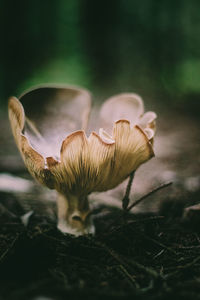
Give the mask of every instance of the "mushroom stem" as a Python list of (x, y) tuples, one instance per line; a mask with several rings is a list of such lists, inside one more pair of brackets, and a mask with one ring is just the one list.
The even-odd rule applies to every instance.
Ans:
[(86, 196), (80, 196), (69, 194), (68, 195), (64, 194), (58, 193), (57, 205), (58, 213), (58, 229), (65, 233), (67, 233), (72, 234), (77, 236), (85, 234), (94, 234), (94, 226), (91, 218), (91, 214), (89, 206), (88, 197)]

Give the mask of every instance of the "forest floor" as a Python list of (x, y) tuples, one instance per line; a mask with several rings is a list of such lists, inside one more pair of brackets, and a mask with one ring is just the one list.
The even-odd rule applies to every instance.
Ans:
[[(200, 209), (198, 205), (200, 203), (199, 164), (200, 160), (199, 125), (198, 121), (186, 115), (176, 117), (168, 113), (164, 116), (159, 128), (155, 144), (156, 157), (139, 169), (134, 180), (133, 189), (130, 199), (132, 203), (153, 188), (167, 181), (173, 181), (173, 184), (148, 197), (130, 213), (126, 213), (121, 210), (121, 201), (126, 182), (113, 191), (97, 196), (103, 199), (96, 204), (95, 195), (91, 201), (93, 206), (96, 235), (92, 236), (75, 237), (62, 234), (56, 227), (54, 193), (49, 193), (43, 188), (32, 182), (24, 167), (12, 140), (7, 121), (1, 119), (2, 130), (1, 135), (2, 145), (0, 152), (0, 300), (46, 300), (79, 299), (83, 297), (90, 299), (122, 299), (131, 297), (135, 299), (167, 299), (171, 297), (185, 299), (200, 299)], [(22, 216), (30, 211), (30, 216), (26, 225)]]

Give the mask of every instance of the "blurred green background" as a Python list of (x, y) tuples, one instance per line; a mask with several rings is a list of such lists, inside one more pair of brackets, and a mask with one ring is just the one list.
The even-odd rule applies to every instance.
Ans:
[(145, 0), (141, 1), (127, 0), (59, 0), (55, 1), (45, 0), (22, 0), (18, 1), (0, 0), (0, 6), (1, 40), (0, 97), (2, 109), (7, 107), (7, 100), (10, 95), (18, 95), (25, 89), (37, 84), (46, 83), (65, 83), (83, 86), (91, 90), (95, 98), (100, 100), (113, 94), (125, 91), (132, 91), (140, 94), (145, 98), (156, 102), (190, 110), (194, 113), (198, 111), (200, 100), (200, 0)]

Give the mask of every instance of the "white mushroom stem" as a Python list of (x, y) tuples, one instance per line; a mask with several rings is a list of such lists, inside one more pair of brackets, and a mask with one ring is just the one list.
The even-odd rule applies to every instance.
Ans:
[(73, 234), (74, 235), (78, 236), (84, 234), (94, 234), (95, 230), (92, 221), (89, 206), (88, 197), (86, 196), (78, 196), (70, 194), (66, 195), (58, 193), (57, 205), (58, 211), (58, 229), (65, 233)]

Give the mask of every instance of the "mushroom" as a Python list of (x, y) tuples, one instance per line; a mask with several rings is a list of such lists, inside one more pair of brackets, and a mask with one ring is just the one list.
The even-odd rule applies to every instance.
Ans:
[(57, 204), (58, 210), (58, 228), (63, 232), (79, 235), (86, 234), (94, 234), (95, 230), (92, 220), (88, 200), (88, 195), (93, 192), (100, 192), (112, 189), (118, 185), (127, 178), (142, 164), (154, 156), (153, 146), (153, 139), (155, 131), (155, 122), (156, 114), (152, 112), (144, 113), (143, 101), (138, 95), (130, 93), (117, 95), (105, 101), (100, 110), (100, 119), (105, 129), (100, 128), (98, 133), (94, 131), (87, 136), (86, 132), (91, 106), (91, 96), (87, 90), (75, 87), (50, 85), (36, 87), (25, 92), (19, 98), (11, 97), (8, 106), (10, 122), (15, 141), (26, 166), (33, 177), (48, 188), (57, 190), (58, 194)]

